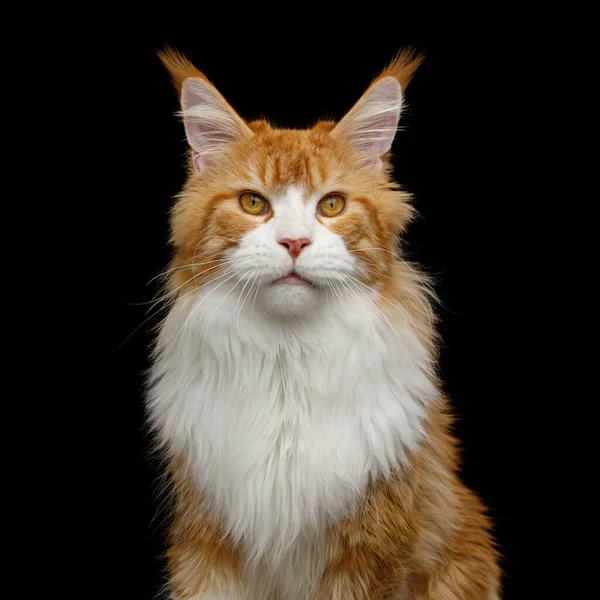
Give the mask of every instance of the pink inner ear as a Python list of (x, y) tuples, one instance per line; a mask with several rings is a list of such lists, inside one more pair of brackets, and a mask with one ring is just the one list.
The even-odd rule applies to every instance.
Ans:
[(229, 144), (249, 137), (253, 134), (240, 118), (211, 85), (201, 79), (189, 78), (184, 81), (182, 88), (181, 102), (184, 125), (188, 142), (194, 152), (193, 163), (196, 170), (201, 171), (207, 168), (208, 157), (219, 153)]
[[(195, 116), (189, 117), (185, 119), (186, 132), (190, 140), (198, 148), (211, 147), (218, 147), (236, 140), (241, 137), (239, 128), (235, 129), (236, 125), (235, 121), (210, 120), (210, 113), (203, 118)], [(215, 118), (213, 114), (211, 118)]]
[(359, 146), (364, 144), (363, 151), (379, 158), (389, 150), (393, 141), (399, 121), (400, 109), (399, 109), (373, 116), (368, 122), (368, 127), (364, 133), (364, 140), (358, 142)]
[(380, 169), (382, 165), (380, 158), (390, 150), (396, 131), (400, 115), (402, 103), (402, 90), (397, 80), (391, 77), (386, 77), (372, 86), (336, 127), (333, 131), (333, 135), (341, 136), (356, 152), (364, 157), (366, 162), (374, 162)]
[(198, 172), (200, 172), (204, 170), (206, 166), (206, 162), (204, 158), (203, 160), (202, 155), (194, 153), (193, 159), (193, 163), (194, 169)]

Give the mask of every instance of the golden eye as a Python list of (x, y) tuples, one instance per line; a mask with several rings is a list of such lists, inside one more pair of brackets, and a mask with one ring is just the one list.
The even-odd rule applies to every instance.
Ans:
[(269, 209), (269, 205), (267, 201), (259, 195), (253, 192), (243, 192), (239, 198), (239, 202), (242, 209), (246, 212), (252, 215), (258, 215), (265, 214)]
[(332, 194), (324, 198), (318, 203), (318, 207), (320, 214), (328, 217), (332, 217), (336, 216), (342, 212), (345, 207), (345, 201), (343, 197), (336, 194)]

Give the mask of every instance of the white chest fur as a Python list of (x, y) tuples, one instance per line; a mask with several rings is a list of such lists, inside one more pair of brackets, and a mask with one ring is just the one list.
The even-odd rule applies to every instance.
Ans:
[[(363, 492), (370, 479), (386, 474), (406, 461), (406, 451), (417, 444), (426, 405), (436, 392), (427, 376), (429, 357), (408, 325), (399, 317), (392, 329), (375, 308), (351, 300), (334, 311), (326, 306), (308, 319), (281, 321), (245, 307), (237, 319), (234, 302), (221, 293), (180, 298), (164, 325), (159, 342), (149, 402), (152, 417), (163, 441), (176, 452), (187, 452), (199, 486), (234, 538), (243, 544), (250, 558), (286, 571), (285, 564), (304, 547), (313, 547), (328, 525), (344, 516)], [(303, 593), (289, 581), (288, 599)], [(319, 559), (309, 560), (318, 571)], [(299, 579), (307, 580), (306, 574), (300, 572)]]

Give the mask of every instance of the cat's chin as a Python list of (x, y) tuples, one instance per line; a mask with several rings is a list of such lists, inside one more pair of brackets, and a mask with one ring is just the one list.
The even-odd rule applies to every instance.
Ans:
[(263, 307), (267, 313), (283, 316), (301, 315), (309, 313), (313, 311), (320, 301), (320, 291), (318, 287), (305, 283), (297, 284), (293, 284), (282, 282), (278, 282), (270, 285), (263, 290), (262, 297)]

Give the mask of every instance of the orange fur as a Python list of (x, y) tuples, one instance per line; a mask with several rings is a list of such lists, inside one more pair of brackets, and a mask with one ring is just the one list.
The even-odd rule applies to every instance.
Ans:
[(382, 600), (392, 597), (394, 591), (401, 590), (412, 600), (488, 600), (497, 590), (499, 575), (497, 556), (490, 539), (490, 525), (479, 499), (456, 479), (457, 455), (454, 439), (448, 434), (450, 423), (442, 397), (429, 425), (428, 440), (414, 457), (414, 465), (410, 476), (403, 474), (392, 480), (379, 482), (372, 487), (356, 515), (330, 532), (330, 561), (319, 600), (331, 599)]
[(173, 594), (181, 598), (190, 598), (209, 591), (210, 579), (217, 578), (233, 586), (239, 577), (241, 565), (241, 555), (230, 540), (222, 533), (219, 522), (203, 511), (202, 500), (184, 467), (182, 461), (174, 460), (171, 466), (175, 488), (176, 505), (174, 523), (170, 533), (170, 547), (166, 555), (171, 575), (170, 581)]
[(413, 48), (407, 48), (400, 52), (397, 56), (380, 74), (374, 81), (373, 84), (386, 77), (390, 76), (396, 78), (400, 84), (403, 91), (404, 92), (418, 68), (425, 58), (423, 54), (417, 54)]
[(194, 77), (202, 79), (206, 81), (207, 79), (193, 64), (178, 52), (170, 48), (158, 52), (158, 56), (169, 72), (176, 88), (179, 94), (181, 91), (181, 87), (186, 78)]
[[(347, 198), (346, 210), (336, 219), (320, 219), (323, 224), (342, 236), (349, 250), (360, 257), (365, 268), (360, 280), (369, 285), (380, 284), (380, 308), (393, 320), (385, 301), (401, 304), (408, 313), (423, 344), (435, 352), (435, 318), (425, 294), (422, 275), (399, 257), (398, 238), (413, 216), (408, 194), (391, 181), (387, 157), (382, 172), (363, 168), (353, 153), (330, 135), (334, 123), (322, 122), (307, 130), (274, 129), (265, 120), (247, 124), (255, 136), (231, 147), (214, 172), (199, 174), (190, 169), (189, 178), (173, 211), (171, 241), (175, 250), (170, 286), (173, 293), (194, 289), (224, 270), (218, 261), (245, 233), (271, 216), (250, 216), (239, 209), (237, 198), (241, 192), (249, 188), (265, 196), (294, 183), (309, 191), (338, 192)], [(487, 517), (479, 499), (458, 480), (458, 457), (446, 401), (440, 393), (439, 401), (429, 408), (427, 435), (419, 450), (412, 456), (411, 469), (371, 486), (356, 514), (331, 529), (328, 535), (328, 562), (316, 600), (386, 600), (399, 590), (412, 600), (492, 600), (498, 592), (500, 575)], [(244, 559), (241, 550), (222, 534), (220, 525), (206, 510), (184, 465), (174, 461), (172, 472), (177, 503), (168, 556), (173, 594), (182, 599), (200, 598), (220, 581), (235, 585)], [(374, 80), (394, 76), (404, 90), (423, 58), (407, 50)], [(160, 55), (179, 90), (186, 77), (206, 78), (191, 63), (171, 50)]]

